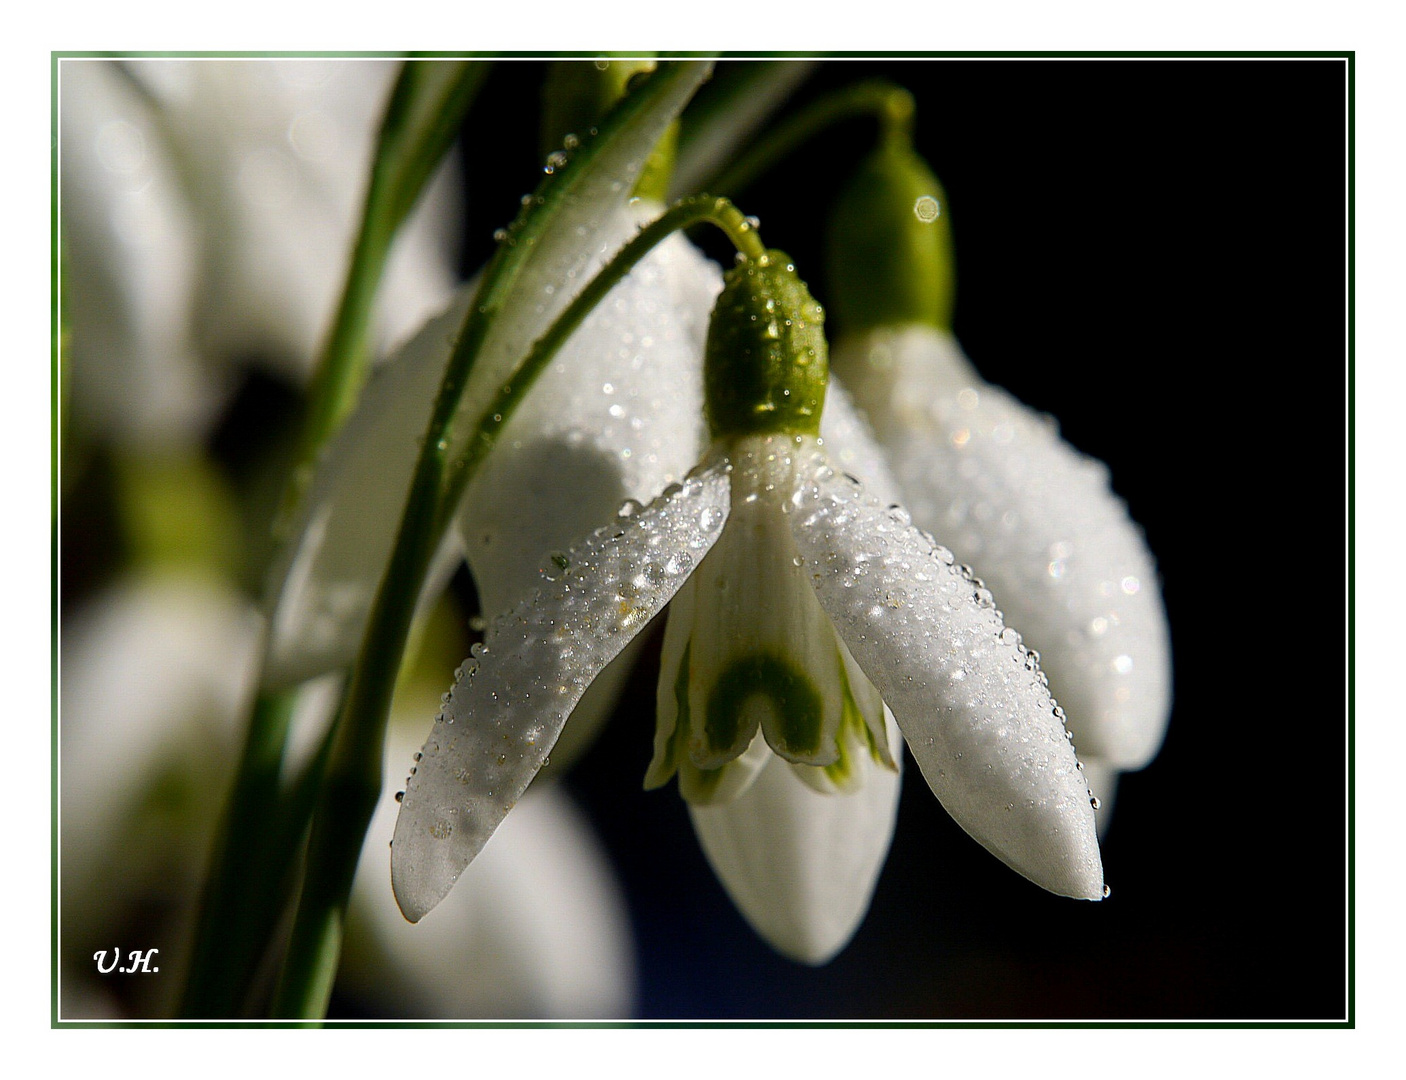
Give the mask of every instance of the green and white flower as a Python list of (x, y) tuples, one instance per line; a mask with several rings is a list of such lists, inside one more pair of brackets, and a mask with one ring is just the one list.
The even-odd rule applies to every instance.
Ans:
[(892, 714), (934, 792), (961, 825), (1011, 867), (1054, 892), (1091, 899), (1103, 896), (1102, 872), (1088, 790), (1038, 665), (997, 613), (989, 592), (899, 509), (873, 498), (859, 482), (837, 470), (817, 435), (828, 373), (820, 311), (783, 257), (776, 253), (731, 270), (709, 331), (705, 394), (713, 445), (688, 479), (547, 562), (538, 591), (494, 622), (489, 641), (465, 664), (408, 783), (392, 851), (392, 881), (401, 908), (413, 922), (438, 903), (527, 788), (589, 684), (671, 599), (652, 783), (678, 773), (684, 795), (707, 805), (745, 794), (772, 753), (810, 790), (844, 789), (861, 781), (861, 760), (883, 769), (896, 757), (884, 709)]
[(834, 208), (828, 231), (832, 292), (845, 331), (834, 349), (834, 363), (885, 451), (914, 522), (946, 538), (961, 559), (976, 567), (1002, 602), (1005, 613), (1039, 653), (1103, 808), (1109, 806), (1119, 770), (1140, 769), (1151, 761), (1161, 745), (1170, 712), (1171, 674), (1169, 635), (1155, 564), (1141, 531), (1111, 488), (1108, 468), (1064, 442), (1055, 422), (981, 379), (950, 332), (955, 279), (944, 193), (936, 177), (903, 137), (894, 137), (863, 161)]

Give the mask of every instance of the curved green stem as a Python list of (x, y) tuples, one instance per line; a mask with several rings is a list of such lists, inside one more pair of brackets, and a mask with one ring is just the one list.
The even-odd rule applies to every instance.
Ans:
[(835, 124), (850, 118), (869, 115), (877, 117), (885, 139), (910, 140), (915, 109), (912, 93), (886, 81), (866, 81), (824, 95), (770, 131), (708, 185), (712, 191), (734, 196), (810, 139)]

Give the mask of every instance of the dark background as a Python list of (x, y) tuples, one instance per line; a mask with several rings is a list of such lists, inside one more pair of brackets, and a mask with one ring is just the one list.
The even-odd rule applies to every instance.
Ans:
[[(598, 826), (628, 891), (637, 937), (645, 1018), (1335, 1019), (1346, 1015), (1345, 398), (1346, 62), (1286, 60), (930, 60), (882, 63), (834, 61), (818, 69), (793, 100), (878, 74), (909, 88), (918, 98), (917, 145), (945, 185), (959, 268), (956, 332), (983, 375), (1058, 418), (1069, 441), (1105, 461), (1158, 559), (1172, 631), (1176, 702), (1165, 749), (1146, 771), (1123, 778), (1103, 852), (1112, 898), (1097, 905), (1052, 897), (1006, 869), (952, 824), (910, 763), (894, 844), (868, 916), (851, 945), (825, 969), (807, 969), (776, 956), (741, 920), (706, 864), (675, 790), (640, 790), (652, 743), (653, 662), (642, 665), (616, 721), (567, 780)], [(465, 154), (469, 183), (465, 267), (480, 265), (539, 165), (534, 116), (540, 66), (500, 63), (482, 99), (498, 106), (469, 116), (471, 146), (491, 146), (501, 188)], [(789, 251), (821, 301), (826, 299), (820, 225), (847, 167), (873, 144), (874, 123), (855, 119), (826, 132), (802, 157), (737, 197), (769, 245)], [(506, 100), (523, 101), (521, 118), (503, 117)], [(522, 157), (519, 182), (502, 162)]]

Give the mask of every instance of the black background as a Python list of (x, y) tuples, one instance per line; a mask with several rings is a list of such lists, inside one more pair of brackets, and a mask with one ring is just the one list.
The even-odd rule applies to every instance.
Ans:
[[(1111, 899), (1095, 905), (1050, 896), (1005, 868), (951, 823), (910, 763), (894, 842), (869, 914), (851, 945), (824, 969), (808, 969), (778, 957), (742, 922), (705, 862), (675, 789), (640, 790), (652, 743), (653, 657), (642, 664), (616, 720), (567, 780), (598, 826), (628, 892), (638, 949), (641, 1015), (650, 1018), (1334, 1019), (1346, 1015), (1346, 302), (1346, 69), (1344, 60), (1040, 60), (936, 59), (879, 63), (834, 60), (815, 72), (793, 100), (877, 74), (917, 95), (917, 146), (945, 184), (959, 270), (956, 332), (982, 374), (1058, 418), (1069, 441), (1105, 461), (1158, 559), (1172, 631), (1176, 703), (1164, 751), (1146, 771), (1124, 777), (1103, 851)], [(540, 64), (501, 61), (465, 128), (464, 160), (468, 178), (465, 271), (480, 264), (540, 166), (536, 126)], [(736, 201), (761, 220), (765, 242), (790, 252), (822, 303), (827, 296), (820, 245), (825, 209), (850, 165), (873, 143), (872, 120), (841, 123)]]

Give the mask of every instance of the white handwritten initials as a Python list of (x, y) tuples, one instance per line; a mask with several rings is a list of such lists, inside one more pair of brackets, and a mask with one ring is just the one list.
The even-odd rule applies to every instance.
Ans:
[(104, 965), (108, 950), (101, 950), (93, 955), (99, 974), (111, 974), (115, 968), (118, 973), (159, 973), (159, 967), (150, 966), (151, 959), (160, 952), (156, 947), (146, 951), (134, 950), (130, 952), (127, 966), (118, 967), (122, 951), (115, 948), (112, 952), (112, 962), (105, 967)]

